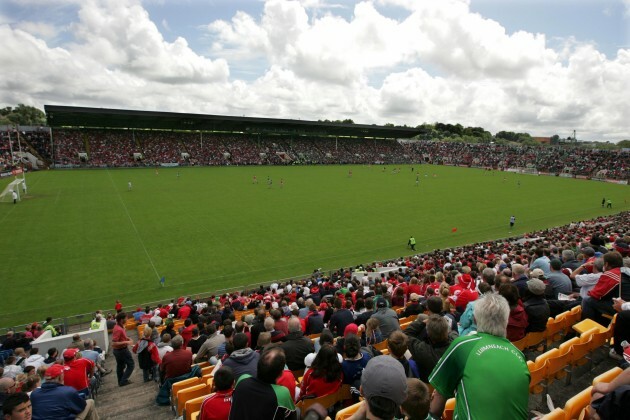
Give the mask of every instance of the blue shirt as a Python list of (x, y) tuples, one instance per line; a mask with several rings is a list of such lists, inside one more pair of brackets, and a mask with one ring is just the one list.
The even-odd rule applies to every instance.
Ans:
[(548, 277), (551, 271), (550, 270), (550, 260), (547, 256), (543, 256), (538, 258), (532, 263), (530, 267), (529, 266), (530, 271), (539, 268), (543, 270), (545, 277)]
[(75, 419), (77, 414), (81, 413), (86, 408), (86, 402), (74, 388), (54, 382), (44, 382), (40, 388), (34, 390), (31, 395), (32, 411), (32, 420), (65, 420)]

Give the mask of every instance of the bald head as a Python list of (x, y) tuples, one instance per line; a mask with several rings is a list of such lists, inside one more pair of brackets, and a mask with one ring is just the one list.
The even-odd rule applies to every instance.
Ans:
[(14, 391), (15, 390), (14, 386), (16, 381), (14, 379), (6, 377), (2, 377), (4, 378), (0, 378), (0, 393), (10, 393)]
[(294, 316), (289, 319), (288, 324), (288, 329), (289, 333), (302, 331), (301, 330), (301, 324), (299, 318), (298, 318)]

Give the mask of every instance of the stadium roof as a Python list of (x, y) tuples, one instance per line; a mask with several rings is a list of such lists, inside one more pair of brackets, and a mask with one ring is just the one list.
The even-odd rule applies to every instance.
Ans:
[(110, 109), (49, 105), (44, 106), (49, 127), (127, 128), (142, 129), (181, 130), (280, 134), (288, 134), (322, 136), (340, 136), (378, 138), (410, 138), (419, 134), (419, 130), (415, 128), (405, 128), (371, 125), (351, 124), (282, 119), (243, 117), (163, 112)]

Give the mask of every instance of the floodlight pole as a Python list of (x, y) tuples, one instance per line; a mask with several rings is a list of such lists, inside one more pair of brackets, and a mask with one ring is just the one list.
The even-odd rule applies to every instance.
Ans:
[(20, 161), (22, 169), (22, 173), (23, 177), (22, 178), (25, 185), (26, 185), (25, 176), (24, 164), (23, 159), (21, 147), (21, 144), (19, 132), (19, 125), (16, 125), (16, 131), (17, 135), (18, 145), (20, 156)]
[[(9, 144), (10, 147), (11, 163), (13, 165), (14, 160), (12, 144), (12, 140), (10, 132), (10, 128), (7, 128), (8, 132)], [(8, 127), (10, 127), (9, 125)]]
[(54, 150), (54, 144), (53, 140), (52, 127), (49, 127), (49, 134), (51, 146), (51, 156), (52, 162), (51, 162), (54, 169), (56, 167), (55, 163)]

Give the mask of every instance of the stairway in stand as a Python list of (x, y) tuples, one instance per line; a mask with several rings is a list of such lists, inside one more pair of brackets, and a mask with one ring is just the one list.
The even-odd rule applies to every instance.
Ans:
[[(121, 419), (129, 420), (133, 419), (172, 420), (175, 416), (169, 407), (156, 406), (155, 399), (158, 389), (157, 383), (153, 382), (143, 383), (142, 370), (138, 368), (137, 357), (133, 355), (136, 365), (131, 377), (132, 384), (120, 388), (117, 383), (115, 359), (111, 351), (106, 360), (106, 368), (112, 369), (112, 373), (104, 377), (103, 383), (96, 398), (96, 406), (100, 419)], [(137, 339), (135, 331), (129, 331), (128, 334), (135, 342)]]

